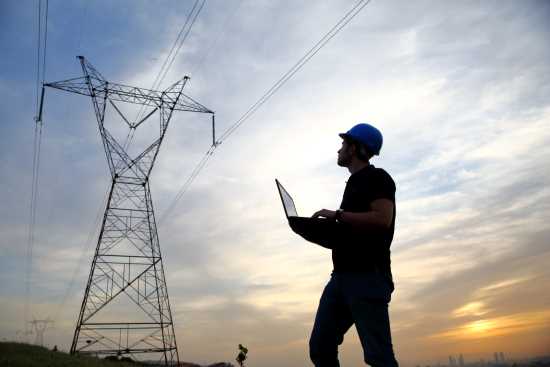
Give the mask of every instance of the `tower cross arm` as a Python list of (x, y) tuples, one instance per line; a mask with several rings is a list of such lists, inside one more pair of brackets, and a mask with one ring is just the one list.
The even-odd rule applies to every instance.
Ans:
[(203, 113), (208, 113), (213, 114), (214, 112), (191, 98), (183, 93), (181, 95), (177, 101), (176, 105), (175, 105), (174, 109), (178, 111), (187, 111)]
[(164, 105), (164, 107), (172, 108), (178, 111), (184, 111), (204, 113), (214, 113), (212, 111), (185, 94), (178, 90), (169, 89), (165, 91), (160, 91), (130, 86), (110, 82), (104, 85), (108, 98), (124, 102), (160, 107)]
[(91, 89), (88, 85), (88, 81), (86, 77), (80, 77), (56, 82), (46, 83), (45, 86), (87, 96), (92, 96), (92, 92), (95, 96), (107, 96), (110, 100), (156, 107), (168, 107), (178, 111), (184, 111), (204, 113), (214, 113), (212, 111), (185, 94), (175, 90), (159, 91), (143, 88), (135, 87), (117, 83), (108, 82), (94, 78), (90, 78)]
[(79, 94), (87, 96), (91, 96), (90, 91), (88, 87), (86, 77), (79, 77), (55, 82), (45, 83), (43, 87), (48, 87), (65, 91)]

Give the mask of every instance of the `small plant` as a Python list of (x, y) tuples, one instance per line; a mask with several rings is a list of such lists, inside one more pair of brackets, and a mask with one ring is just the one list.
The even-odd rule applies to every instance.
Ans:
[(237, 356), (236, 361), (238, 362), (239, 366), (244, 367), (244, 362), (247, 358), (248, 349), (244, 346), (241, 344), (238, 345), (239, 352)]

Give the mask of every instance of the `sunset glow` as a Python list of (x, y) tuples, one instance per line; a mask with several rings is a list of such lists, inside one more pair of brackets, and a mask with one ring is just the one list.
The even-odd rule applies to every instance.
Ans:
[(494, 330), (497, 325), (494, 320), (479, 320), (471, 323), (467, 324), (464, 328), (466, 332), (472, 334), (472, 336), (490, 336), (492, 330)]
[(524, 313), (492, 318), (485, 318), (466, 323), (453, 330), (433, 335), (431, 336), (435, 338), (464, 339), (473, 339), (494, 337), (515, 334), (519, 334), (539, 329), (550, 328), (550, 311), (541, 311), (543, 312)]

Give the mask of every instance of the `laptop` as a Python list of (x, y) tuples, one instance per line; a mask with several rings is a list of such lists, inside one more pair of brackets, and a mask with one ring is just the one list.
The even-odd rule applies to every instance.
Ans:
[(287, 217), (287, 218), (292, 217), (298, 217), (297, 211), (293, 199), (286, 189), (283, 186), (278, 179), (275, 179), (276, 184), (280, 195), (285, 213)]
[(294, 201), (292, 197), (277, 178), (275, 180), (277, 188), (280, 195), (285, 214), (293, 231), (307, 240), (328, 248), (332, 248), (330, 244), (337, 234), (338, 225), (334, 220), (323, 218), (300, 217), (297, 212)]

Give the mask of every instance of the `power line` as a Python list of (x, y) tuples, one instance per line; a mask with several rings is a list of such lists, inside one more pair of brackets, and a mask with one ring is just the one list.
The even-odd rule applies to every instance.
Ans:
[(195, 23), (197, 18), (200, 13), (206, 2), (206, 0), (203, 0), (198, 10), (195, 14), (192, 21), (187, 30), (174, 54), (174, 58), (173, 56), (169, 64), (165, 70), (164, 73), (160, 79), (157, 88), (158, 88), (166, 76), (173, 63), (183, 44), (187, 38), (192, 28)]
[[(196, 12), (197, 6), (201, 0), (195, 0), (194, 4), (177, 36), (152, 85), (150, 89), (154, 90), (158, 89), (166, 76), (172, 65), (183, 44), (186, 40), (197, 18), (205, 4), (207, 0), (203, 0), (197, 11)], [(123, 145), (124, 149), (127, 150), (133, 139), (135, 133), (135, 129), (131, 128)], [(138, 121), (143, 115), (145, 107), (141, 106), (135, 120)]]
[(164, 221), (168, 215), (173, 211), (177, 203), (183, 196), (187, 191), (195, 179), (202, 170), (206, 165), (212, 156), (217, 145), (212, 145), (208, 151), (206, 152), (198, 163), (194, 168), (190, 175), (185, 182), (178, 192), (170, 205), (164, 211), (160, 216), (158, 222), (160, 226)]
[[(75, 268), (74, 269), (67, 287), (64, 292), (58, 305), (55, 310), (55, 313), (52, 322), (55, 322), (64, 308), (67, 300), (71, 293), (78, 275), (82, 267), (85, 256), (91, 245), (94, 235), (99, 224), (108, 195), (108, 191), (99, 207), (95, 219), (89, 231)], [(89, 2), (85, 2), (82, 7), (81, 21), (79, 22), (79, 26), (77, 46), (77, 55), (81, 54), (81, 49), (83, 37), (83, 29), (85, 21), (86, 20), (89, 6)]]
[(371, 1), (369, 0), (361, 0), (347, 13), (311, 48), (303, 56), (258, 100), (232, 125), (220, 136), (220, 142), (224, 141), (260, 107), (272, 96), (289, 80), (314, 56), (346, 25)]
[(194, 75), (202, 66), (204, 62), (208, 57), (219, 41), (225, 33), (221, 31), (226, 28), (228, 24), (232, 21), (240, 8), (243, 2), (240, 0), (239, 4), (233, 10), (226, 18), (223, 25), (219, 30), (217, 35), (214, 41), (208, 49), (206, 53), (204, 53), (201, 59), (197, 62), (193, 68), (191, 68), (190, 75)]
[(81, 47), (83, 35), (83, 31), (84, 23), (87, 17), (86, 18), (89, 3), (87, 2), (83, 4), (81, 21), (79, 25), (78, 39), (77, 46), (77, 55), (81, 55)]
[(39, 162), (41, 143), (42, 127), (41, 123), (37, 121), (35, 124), (34, 134), (33, 155), (33, 165), (31, 191), (28, 237), (25, 268), (25, 303), (24, 312), (25, 328), (28, 324), (29, 307), (31, 292), (32, 270), (35, 225), (36, 219), (36, 211), (38, 192), (38, 184)]
[(101, 204), (98, 209), (95, 219), (89, 231), (88, 235), (81, 252), (76, 266), (73, 271), (71, 278), (58, 306), (54, 315), (53, 319), (54, 323), (58, 319), (59, 315), (64, 308), (67, 300), (69, 296), (70, 296), (76, 280), (76, 278), (82, 269), (82, 266), (87, 254), (94, 239), (99, 225), (102, 218), (104, 209), (107, 204), (109, 190), (107, 190), (104, 195), (104, 199), (102, 200)]
[(42, 109), (41, 105), (44, 97), (43, 86), (41, 89), (41, 81), (44, 85), (46, 66), (47, 30), (49, 6), (49, 1), (46, 0), (44, 15), (44, 35), (42, 38), (42, 19), (43, 15), (42, 0), (38, 1), (38, 21), (37, 44), (36, 83), (36, 97), (35, 116), (34, 120), (35, 124), (34, 129), (32, 175), (29, 222), (25, 269), (25, 297), (24, 314), (25, 330), (27, 330), (30, 304), (33, 261), (33, 250), (35, 237), (36, 215), (39, 192), (39, 177), (42, 134)]
[[(156, 77), (151, 89), (157, 89), (161, 82), (161, 77), (165, 71), (169, 68), (168, 65), (172, 59), (176, 57), (179, 50), (181, 46), (186, 39), (189, 32), (185, 32), (185, 36), (182, 37), (191, 19), (200, 0), (195, 0), (194, 4), (186, 19), (184, 24), (180, 30), (175, 41), (174, 42)], [(203, 3), (204, 6), (204, 0)]]
[(42, 80), (42, 84), (44, 84), (45, 80), (46, 68), (47, 42), (48, 26), (49, 0), (46, 0), (45, 21), (44, 41), (43, 52)]
[(35, 116), (37, 116), (39, 105), (39, 94), (40, 86), (39, 88), (40, 78), (40, 73), (41, 51), (41, 45), (42, 25), (41, 21), (42, 15), (42, 2), (43, 1), (39, 0), (38, 7), (38, 24), (37, 47), (37, 53), (36, 76), (36, 105), (35, 109), (36, 113)]
[(234, 123), (227, 129), (205, 154), (201, 160), (197, 165), (176, 195), (161, 217), (164, 218), (175, 208), (176, 204), (183, 196), (203, 168), (213, 155), (217, 146), (226, 140), (247, 120), (265, 103), (313, 57), (353, 19), (362, 10), (369, 4), (371, 0), (360, 0), (312, 47), (269, 89)]

